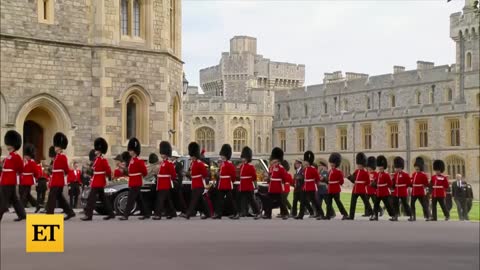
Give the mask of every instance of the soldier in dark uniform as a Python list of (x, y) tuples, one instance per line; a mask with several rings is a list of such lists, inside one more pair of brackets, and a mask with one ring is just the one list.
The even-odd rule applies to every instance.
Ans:
[(467, 200), (469, 196), (469, 190), (466, 181), (462, 179), (462, 175), (458, 174), (456, 176), (456, 181), (453, 182), (452, 187), (452, 195), (455, 201), (455, 203), (457, 207), (459, 218), (462, 222), (464, 220), (469, 220), (468, 213), (469, 211), (467, 203)]
[(185, 214), (187, 207), (183, 194), (183, 188), (182, 190), (183, 184), (183, 178), (185, 173), (184, 171), (184, 167), (183, 163), (178, 160), (180, 156), (177, 151), (172, 151), (172, 155), (171, 159), (174, 163), (176, 174), (177, 179), (174, 182), (174, 188), (172, 192), (173, 196), (177, 196), (179, 205), (178, 204), (180, 212)]
[[(293, 200), (292, 205), (291, 216), (296, 218), (297, 214), (297, 206), (303, 199), (304, 194), (303, 193), (302, 189), (304, 181), (303, 161), (300, 158), (295, 160), (294, 166), (295, 170), (294, 179), (295, 183)], [(306, 204), (306, 208), (311, 216), (313, 217), (314, 213), (313, 209), (310, 204)]]
[(50, 146), (48, 152), (48, 153), (50, 160), (50, 164), (41, 170), (43, 171), (42, 175), (39, 179), (36, 189), (37, 193), (37, 206), (35, 212), (36, 213), (40, 212), (41, 207), (45, 207), (45, 197), (47, 189), (47, 185), (48, 179), (51, 175), (51, 167), (53, 163), (53, 159), (55, 158), (56, 154), (54, 147), (55, 146)]

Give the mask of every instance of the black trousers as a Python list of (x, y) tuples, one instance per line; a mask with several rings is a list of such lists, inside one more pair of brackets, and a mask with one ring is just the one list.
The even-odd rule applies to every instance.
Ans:
[(390, 216), (394, 216), (394, 212), (390, 203), (389, 197), (387, 196), (383, 196), (385, 197), (376, 197), (374, 207), (374, 214), (378, 219), (378, 215), (380, 210), (380, 202), (383, 202), (387, 210), (387, 212)]
[(373, 215), (373, 205), (375, 204), (375, 200), (376, 196), (373, 194), (366, 194), (367, 199), (369, 202), (369, 204), (371, 200), (371, 212), (368, 212), (366, 208), (365, 209), (364, 215), (366, 216), (370, 216)]
[[(297, 216), (297, 205), (303, 201), (303, 198), (305, 195), (303, 191), (294, 191), (292, 206), (291, 211), (291, 215), (293, 216)], [(310, 204), (306, 204), (305, 206), (310, 215), (314, 215), (315, 214), (311, 205)]]
[(432, 198), (432, 216), (433, 220), (437, 220), (437, 202), (439, 203), (445, 217), (448, 218), (449, 218), (449, 213), (446, 206), (445, 199), (446, 198)]
[(198, 203), (202, 203), (203, 213), (204, 215), (210, 217), (210, 212), (209, 207), (207, 203), (203, 197), (204, 188), (194, 188), (196, 189), (192, 189), (191, 198), (189, 206), (186, 213), (187, 216), (192, 216), (194, 215), (197, 208)]
[(369, 202), (368, 198), (366, 194), (358, 194), (352, 193), (351, 197), (350, 210), (349, 216), (352, 220), (353, 219), (355, 218), (356, 206), (358, 198), (359, 197), (361, 198), (363, 202), (365, 207), (365, 211), (366, 215), (370, 216), (373, 212), (372, 208)]
[(45, 197), (47, 189), (47, 180), (42, 178), (37, 181), (37, 185), (36, 189), (37, 195), (37, 206), (40, 206), (45, 204)]
[(87, 203), (85, 207), (85, 214), (88, 218), (93, 216), (93, 212), (96, 204), (97, 198), (102, 202), (107, 213), (107, 215), (113, 217), (114, 215), (112, 208), (111, 203), (106, 197), (104, 192), (104, 188), (91, 188), (89, 195), (87, 199)]
[(176, 211), (171, 196), (171, 190), (158, 190), (157, 193), (155, 207), (154, 214), (159, 217), (164, 213), (165, 209), (165, 202), (167, 202), (168, 206), (168, 215), (174, 217), (172, 216), (176, 216)]
[(411, 209), (412, 217), (415, 218), (416, 218), (416, 209), (415, 205), (417, 200), (420, 202), (423, 210), (424, 218), (427, 219), (428, 219), (430, 215), (429, 216), (428, 202), (426, 196), (411, 196)]
[(4, 213), (8, 211), (9, 205), (12, 204), (19, 219), (20, 218), (25, 218), (26, 216), (25, 210), (21, 202), (17, 196), (16, 191), (16, 187), (17, 186), (14, 185), (10, 186), (0, 186), (0, 221), (2, 218)]
[(266, 201), (265, 201), (267, 205), (265, 207), (265, 214), (267, 217), (271, 217), (272, 215), (273, 203), (274, 201), (278, 201), (280, 205), (280, 213), (286, 213), (287, 216), (288, 214), (288, 210), (282, 198), (282, 193), (268, 193), (268, 197)]
[(254, 214), (257, 215), (259, 214), (259, 207), (255, 199), (254, 195), (254, 191), (241, 191), (243, 192), (239, 192), (239, 197), (241, 213), (245, 215), (247, 214), (248, 210), (248, 206), (250, 206), (251, 207)]
[(301, 202), (300, 207), (299, 217), (303, 218), (305, 211), (306, 206), (311, 204), (314, 206), (316, 214), (316, 216), (320, 216), (323, 217), (325, 216), (323, 211), (320, 207), (316, 200), (315, 195), (315, 191), (303, 191), (304, 195)]
[(466, 198), (455, 198), (455, 204), (456, 204), (459, 217), (460, 220), (469, 220), (468, 213), (469, 212)]
[(37, 206), (37, 202), (33, 197), (31, 194), (31, 186), (27, 186), (21, 185), (19, 187), (20, 200), (24, 206), (25, 208), (29, 202), (33, 207)]
[[(319, 207), (323, 209), (323, 204), (325, 201), (325, 205), (327, 205), (328, 193), (319, 193), (317, 190), (317, 195), (319, 206)], [(324, 208), (326, 209), (325, 212), (326, 212), (328, 217), (332, 218), (335, 217), (336, 214), (334, 209), (333, 208), (333, 207), (329, 210), (327, 206)]]
[(232, 192), (232, 190), (218, 190), (218, 191), (215, 210), (217, 216), (222, 216), (224, 207), (225, 200), (227, 200), (231, 203), (233, 212), (234, 215), (238, 214), (237, 208), (237, 204), (234, 199)]
[(129, 190), (128, 194), (127, 203), (124, 215), (126, 217), (128, 217), (133, 208), (135, 201), (138, 205), (140, 210), (143, 215), (148, 217), (151, 215), (151, 211), (145, 208), (146, 204), (144, 202), (143, 197), (141, 191), (141, 187), (130, 187)]
[(54, 214), (54, 211), (58, 201), (58, 205), (63, 209), (65, 213), (69, 214), (74, 213), (72, 209), (65, 198), (63, 194), (63, 187), (51, 187), (49, 193), (46, 206), (46, 213), (49, 214)]
[(77, 208), (78, 196), (79, 198), (80, 190), (80, 186), (78, 182), (74, 182), (69, 184), (69, 201), (72, 208)]
[(174, 185), (176, 186), (175, 187), (172, 192), (177, 196), (178, 196), (179, 209), (182, 213), (186, 213), (187, 207), (187, 205), (184, 196), (182, 186), (182, 184), (178, 183)]
[(337, 193), (333, 194), (328, 194), (327, 201), (326, 200), (327, 206), (327, 213), (329, 213), (333, 212), (333, 199), (339, 209), (339, 210), (343, 216), (347, 216), (348, 214), (343, 205), (343, 204), (340, 199), (340, 193)]
[(289, 202), (288, 197), (290, 192), (284, 192), (286, 193), (282, 193), (282, 197), (284, 200), (284, 202), (288, 210), (291, 211), (292, 207), (291, 203)]
[(394, 196), (393, 199), (393, 204), (395, 212), (396, 217), (400, 216), (400, 201), (407, 216), (411, 216), (412, 215), (411, 210), (408, 203), (408, 198), (406, 197), (400, 197)]

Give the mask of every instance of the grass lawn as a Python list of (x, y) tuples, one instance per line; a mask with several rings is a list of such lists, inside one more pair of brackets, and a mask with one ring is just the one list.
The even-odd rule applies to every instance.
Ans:
[[(472, 221), (480, 221), (480, 202), (474, 199), (471, 211), (469, 213), (469, 219)], [(341, 194), (341, 200), (348, 213), (350, 207), (351, 193), (343, 192)], [(360, 198), (357, 200), (356, 213), (362, 215), (364, 212), (364, 207), (363, 202)], [(454, 202), (452, 208), (450, 212), (450, 216), (451, 220), (458, 220), (458, 214), (456, 206)], [(421, 205), (417, 201), (416, 210), (417, 215), (417, 220), (423, 220), (423, 214)], [(438, 208), (437, 212), (439, 220), (443, 220), (444, 216), (439, 205), (438, 204)], [(293, 200), (293, 192), (290, 192), (289, 197), (290, 202), (294, 201)], [(340, 214), (334, 202), (334, 208), (338, 216)]]

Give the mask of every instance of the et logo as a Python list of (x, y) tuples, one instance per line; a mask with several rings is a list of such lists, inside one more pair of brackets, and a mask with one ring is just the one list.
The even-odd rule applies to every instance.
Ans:
[(48, 215), (28, 214), (26, 221), (26, 252), (64, 252), (64, 216), (60, 214)]

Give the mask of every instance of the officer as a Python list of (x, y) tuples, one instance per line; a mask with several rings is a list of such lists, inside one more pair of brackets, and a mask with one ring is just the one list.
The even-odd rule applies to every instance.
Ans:
[(8, 130), (4, 137), (4, 142), (8, 150), (9, 154), (4, 160), (2, 170), (0, 177), (0, 222), (4, 213), (8, 211), (9, 204), (12, 204), (18, 217), (14, 221), (20, 221), (26, 218), (25, 210), (21, 202), (17, 196), (16, 189), (17, 182), (20, 175), (23, 171), (23, 167), (24, 167), (22, 159), (17, 152), (21, 147), (22, 143), (22, 138), (20, 134), (13, 130)]
[[(297, 214), (297, 205), (302, 202), (304, 194), (302, 190), (304, 181), (304, 173), (303, 162), (301, 158), (295, 159), (294, 166), (295, 171), (294, 178), (295, 183), (294, 192), (292, 206), (291, 216), (296, 218)], [(314, 213), (313, 209), (310, 204), (305, 204), (306, 208), (311, 216), (313, 217)]]
[(366, 210), (367, 215), (370, 216), (373, 212), (370, 204), (366, 195), (367, 191), (367, 187), (370, 181), (369, 173), (364, 169), (367, 165), (367, 157), (363, 152), (359, 152), (356, 156), (356, 162), (357, 168), (353, 174), (347, 178), (353, 183), (354, 183), (354, 187), (352, 191), (350, 207), (349, 219), (353, 220), (355, 217), (356, 204), (359, 196), (362, 200)]
[(174, 187), (173, 194), (177, 196), (179, 205), (179, 210), (183, 213), (187, 212), (186, 211), (187, 207), (184, 197), (183, 190), (183, 178), (185, 173), (184, 172), (184, 164), (179, 160), (180, 156), (177, 151), (173, 150), (172, 153), (171, 160), (174, 164), (177, 178), (174, 182)]
[(415, 202), (418, 200), (422, 206), (423, 211), (425, 219), (428, 220), (429, 218), (428, 200), (425, 195), (425, 190), (428, 186), (428, 178), (424, 171), (424, 161), (422, 157), (417, 157), (414, 164), (415, 170), (411, 177), (412, 181), (411, 204), (411, 209), (412, 215), (409, 221), (416, 221), (416, 215)]
[[(56, 155), (54, 145), (50, 146), (48, 151), (48, 155), (50, 159), (50, 164), (42, 168), (42, 175), (39, 179), (36, 189), (37, 193), (37, 206), (35, 212), (36, 213), (40, 212), (41, 208), (41, 207), (45, 207), (45, 200), (46, 192), (48, 189), (48, 184), (51, 178), (51, 168), (53, 163), (53, 159), (54, 159)], [(46, 210), (41, 211), (46, 213)]]
[(128, 194), (127, 203), (125, 211), (124, 216), (120, 217), (120, 220), (127, 220), (133, 207), (135, 201), (140, 206), (140, 210), (143, 215), (138, 219), (142, 220), (150, 218), (151, 211), (149, 211), (146, 209), (141, 190), (143, 183), (143, 179), (147, 174), (147, 169), (145, 164), (142, 160), (138, 158), (141, 152), (141, 145), (138, 139), (134, 137), (129, 140), (127, 147), (128, 153), (131, 158), (128, 164), (128, 177), (129, 175), (128, 184), (129, 189)]
[(320, 176), (317, 169), (313, 166), (314, 158), (314, 154), (310, 151), (306, 151), (304, 154), (304, 183), (302, 189), (304, 193), (303, 199), (300, 206), (300, 210), (299, 215), (294, 219), (303, 219), (304, 214), (306, 205), (311, 203), (314, 207), (317, 214), (316, 214), (315, 218), (318, 220), (324, 219), (325, 217), (323, 210), (319, 206), (315, 198), (315, 193), (317, 190), (317, 185), (320, 181)]
[[(331, 166), (328, 177), (328, 186), (327, 209), (327, 213), (333, 212), (333, 199), (335, 201), (342, 215), (343, 215), (342, 220), (348, 220), (348, 214), (344, 207), (342, 202), (340, 199), (341, 187), (344, 182), (344, 176), (342, 171), (338, 169), (340, 165), (342, 158), (339, 153), (332, 153), (329, 158), (330, 168)], [(330, 216), (327, 216), (326, 219), (330, 219)]]
[(455, 203), (457, 207), (458, 214), (461, 221), (465, 220), (469, 220), (468, 213), (469, 212), (468, 208), (467, 203), (469, 192), (468, 185), (466, 181), (462, 179), (462, 175), (457, 173), (456, 177), (456, 181), (453, 182), (452, 187), (452, 195), (455, 201)]
[(445, 203), (446, 191), (449, 187), (448, 178), (443, 173), (445, 169), (445, 163), (441, 160), (435, 160), (433, 163), (433, 169), (436, 174), (432, 176), (430, 185), (432, 189), (432, 214), (431, 221), (437, 221), (437, 203), (439, 203), (445, 217), (445, 220), (449, 220), (449, 213), (446, 207)]
[(111, 178), (112, 172), (109, 164), (107, 159), (103, 155), (107, 154), (108, 148), (108, 144), (105, 139), (100, 137), (94, 140), (94, 148), (96, 157), (92, 165), (93, 175), (90, 186), (91, 188), (87, 201), (87, 204), (85, 208), (85, 217), (81, 218), (81, 220), (86, 221), (91, 221), (97, 198), (101, 201), (105, 207), (107, 214), (108, 215), (102, 219), (107, 220), (115, 218), (111, 205), (110, 201), (105, 197), (104, 189), (107, 183), (107, 178)]
[(77, 208), (77, 204), (79, 195), (80, 193), (80, 189), (82, 182), (81, 178), (82, 174), (81, 170), (79, 168), (79, 163), (75, 161), (73, 164), (73, 170), (70, 171), (69, 178), (69, 190), (70, 204), (72, 208)]

